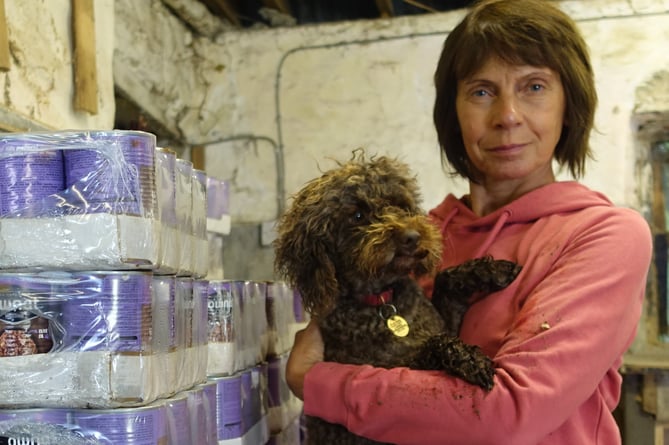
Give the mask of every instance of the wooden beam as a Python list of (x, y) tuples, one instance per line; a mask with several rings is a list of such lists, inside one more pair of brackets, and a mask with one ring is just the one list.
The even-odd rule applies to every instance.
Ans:
[(96, 45), (94, 11), (94, 0), (72, 0), (72, 10), (74, 53), (74, 106), (75, 110), (86, 111), (92, 114), (98, 114), (98, 90), (96, 60)]
[(206, 166), (205, 151), (204, 146), (191, 146), (190, 153), (191, 161), (193, 164), (193, 168), (204, 171)]
[(404, 0), (404, 2), (408, 4), (424, 10), (428, 12), (436, 13), (440, 11), (430, 6), (420, 2), (421, 1), (413, 0)]
[(236, 27), (241, 27), (241, 22), (239, 18), (238, 13), (235, 7), (227, 0), (210, 0), (212, 4), (213, 4), (219, 9), (223, 12), (224, 16), (233, 23)]
[(392, 0), (376, 0), (377, 9), (378, 9), (381, 17), (383, 18), (394, 17), (394, 11), (393, 4)]

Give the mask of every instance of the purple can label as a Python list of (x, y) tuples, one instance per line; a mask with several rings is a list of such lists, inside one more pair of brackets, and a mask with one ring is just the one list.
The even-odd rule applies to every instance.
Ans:
[(187, 399), (189, 414), (191, 421), (192, 443), (197, 444), (207, 444), (207, 431), (206, 408), (203, 388), (196, 388), (191, 390), (187, 391)]
[(194, 318), (193, 278), (178, 277), (176, 284), (177, 299), (181, 304), (181, 315), (177, 330), (179, 338), (183, 339), (183, 344), (185, 348), (190, 348), (194, 346), (194, 340), (193, 336), (194, 328)]
[(73, 410), (72, 415), (72, 421), (82, 429), (82, 434), (87, 437), (95, 437), (103, 443), (131, 445), (158, 445), (166, 443), (167, 436), (166, 409), (163, 405), (138, 408), (109, 410)]
[(166, 402), (166, 416), (169, 444), (179, 445), (180, 444), (187, 444), (191, 443), (191, 428), (188, 408), (187, 397), (183, 395), (182, 397), (170, 399)]
[(192, 226), (191, 226), (193, 235), (201, 239), (206, 239), (207, 229), (207, 202), (206, 173), (201, 170), (194, 169), (192, 175), (192, 193), (193, 197), (192, 208)]
[(3, 146), (0, 152), (0, 217), (38, 217), (53, 211), (53, 203), (48, 197), (62, 192), (64, 188), (64, 172), (62, 151), (45, 148), (43, 151), (37, 151), (21, 154), (20, 141), (14, 141), (11, 147)]
[(208, 303), (208, 280), (199, 279), (193, 281), (193, 301), (194, 309), (193, 313), (194, 325), (194, 344), (201, 346), (206, 346), (208, 342), (208, 331), (207, 327), (208, 315), (207, 307)]
[[(90, 132), (90, 139), (81, 141), (81, 148), (71, 148), (63, 151), (64, 161), (65, 185), (67, 189), (83, 196), (86, 213), (105, 213), (153, 216), (156, 210), (155, 159), (155, 136), (149, 133), (137, 132), (110, 131), (112, 132)], [(89, 142), (88, 148), (83, 144)]]
[(208, 342), (212, 343), (227, 342), (231, 342), (235, 340), (235, 334), (233, 320), (233, 306), (234, 302), (231, 290), (231, 283), (223, 281), (210, 281), (208, 288), (207, 313), (208, 337)]
[(224, 199), (222, 185), (222, 180), (207, 176), (206, 181), (207, 207), (207, 218), (220, 219), (224, 213)]
[(218, 439), (217, 426), (217, 384), (213, 381), (209, 381), (201, 385), (203, 392), (203, 402), (205, 407), (206, 423), (206, 429), (208, 438), (207, 443), (216, 444)]
[(173, 351), (177, 348), (176, 329), (176, 322), (175, 277), (171, 276), (153, 276), (153, 316), (152, 314), (154, 343), (157, 348), (154, 352), (161, 351)]
[(17, 356), (48, 353), (59, 348), (62, 344), (63, 331), (61, 317), (63, 300), (52, 293), (52, 282), (45, 276), (38, 274), (0, 274), (0, 357)]
[(0, 411), (0, 421), (4, 421), (11, 420), (15, 422), (20, 422), (25, 424), (40, 423), (63, 425), (70, 423), (69, 411), (66, 409), (16, 409), (12, 410), (4, 409)]
[(185, 231), (190, 232), (192, 228), (192, 214), (191, 210), (192, 206), (193, 164), (189, 161), (181, 159), (176, 159), (176, 196), (177, 222), (178, 228)]
[(218, 440), (233, 439), (239, 437), (244, 433), (242, 425), (242, 387), (240, 374), (234, 376), (215, 379), (216, 385), (216, 409), (218, 436)]
[(104, 350), (120, 352), (150, 352), (152, 340), (152, 274), (147, 272), (102, 272), (98, 273), (73, 273), (74, 282), (63, 291), (71, 295), (66, 302), (63, 313), (63, 324), (66, 331), (65, 344), (75, 350), (86, 351)]
[(158, 205), (160, 216), (160, 220), (169, 227), (173, 228), (177, 228), (176, 203), (176, 153), (165, 149), (157, 149), (155, 153), (156, 165), (156, 188), (159, 194), (159, 200)]

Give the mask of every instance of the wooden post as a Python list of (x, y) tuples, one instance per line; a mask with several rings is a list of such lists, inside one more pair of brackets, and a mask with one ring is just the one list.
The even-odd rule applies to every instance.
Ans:
[(193, 168), (204, 171), (206, 166), (205, 155), (205, 148), (202, 146), (192, 146), (190, 152), (191, 160), (193, 164)]
[(10, 68), (10, 54), (9, 43), (6, 19), (5, 11), (4, 0), (0, 0), (0, 70), (4, 71), (8, 71)]
[(74, 52), (74, 82), (75, 86), (74, 99), (74, 110), (86, 111), (92, 114), (98, 114), (98, 91), (96, 61), (96, 44), (95, 31), (94, 8), (93, 0), (72, 0), (72, 9)]

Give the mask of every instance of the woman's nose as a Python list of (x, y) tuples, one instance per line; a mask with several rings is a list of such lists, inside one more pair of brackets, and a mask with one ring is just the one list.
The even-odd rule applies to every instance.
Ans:
[(501, 94), (497, 96), (493, 110), (494, 115), (493, 116), (494, 125), (502, 127), (510, 127), (518, 125), (522, 119), (517, 98), (511, 94)]

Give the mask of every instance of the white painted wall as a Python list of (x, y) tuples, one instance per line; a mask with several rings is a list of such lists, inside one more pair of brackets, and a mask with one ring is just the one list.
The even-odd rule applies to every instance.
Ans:
[[(225, 51), (210, 51), (204, 58), (217, 53), (230, 73), (226, 99), (237, 104), (219, 127), (220, 135), (246, 134), (271, 138), (284, 159), (285, 194), (295, 192), (305, 181), (319, 174), (318, 166), (329, 167), (328, 157), (345, 158), (353, 148), (364, 146), (375, 152), (399, 156), (413, 166), (423, 190), (426, 208), (435, 205), (449, 190), (459, 194), (467, 192), (463, 181), (451, 181), (441, 168), (438, 148), (431, 120), (433, 96), (432, 77), (443, 39), (463, 14), (458, 12), (286, 29), (232, 32), (222, 35), (219, 41)], [(635, 163), (640, 156), (633, 116), (639, 105), (636, 91), (657, 73), (669, 70), (669, 4), (666, 0), (624, 1), (594, 1), (562, 2), (563, 7), (577, 20), (591, 48), (600, 102), (592, 142), (597, 161), (589, 163), (584, 183), (607, 194), (616, 204), (642, 207)], [(210, 146), (207, 151), (207, 170), (213, 175), (228, 178), (234, 177), (235, 219), (239, 221), (271, 221), (277, 214), (277, 177), (269, 172), (282, 170), (272, 155), (273, 147), (267, 143), (256, 144), (254, 153), (249, 153), (248, 143), (229, 142)], [(665, 110), (669, 107), (666, 101), (656, 105)]]

